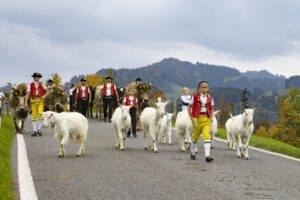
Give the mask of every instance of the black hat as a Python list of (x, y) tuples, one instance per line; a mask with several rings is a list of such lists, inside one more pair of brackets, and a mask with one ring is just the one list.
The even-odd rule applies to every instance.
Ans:
[(105, 80), (106, 79), (112, 79), (110, 80), (114, 79), (110, 76), (106, 76)]
[(36, 72), (31, 76), (33, 77), (37, 77), (41, 78), (42, 76), (42, 74), (37, 72)]
[(51, 79), (47, 80), (48, 83), (53, 83), (55, 82)]
[(80, 81), (86, 82), (87, 80), (88, 79), (82, 78)]
[(142, 81), (142, 79), (140, 78), (136, 78), (135, 82), (136, 81)]

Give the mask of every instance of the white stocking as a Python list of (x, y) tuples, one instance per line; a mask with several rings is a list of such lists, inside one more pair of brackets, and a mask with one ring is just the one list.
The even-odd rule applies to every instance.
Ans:
[(205, 139), (204, 143), (205, 157), (210, 157), (211, 142), (206, 140)]
[(35, 133), (38, 129), (38, 120), (32, 120), (33, 130)]

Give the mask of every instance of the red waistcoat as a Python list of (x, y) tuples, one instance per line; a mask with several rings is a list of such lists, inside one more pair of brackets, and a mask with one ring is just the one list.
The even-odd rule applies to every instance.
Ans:
[[(35, 82), (32, 82), (30, 85), (31, 94), (31, 98), (35, 98), (36, 96), (36, 87)], [(43, 82), (39, 82), (38, 87), (38, 96), (40, 96), (40, 97), (44, 95), (44, 89), (42, 83)]]
[[(192, 107), (192, 111), (191, 115), (196, 118), (198, 118), (200, 114), (202, 106), (201, 98), (200, 97), (201, 95), (202, 94), (198, 93), (194, 95), (194, 102)], [(209, 116), (211, 119), (212, 113), (212, 106), (211, 104), (212, 98), (213, 97), (207, 94), (206, 97), (207, 97), (207, 101), (205, 106), (207, 110)]]
[[(128, 106), (130, 105), (130, 101), (129, 96), (126, 96), (126, 100), (125, 105)], [(137, 106), (136, 101), (136, 96), (133, 96), (133, 105), (136, 109)]]
[[(106, 96), (107, 87), (107, 83), (104, 83), (103, 91), (103, 95)], [(112, 95), (114, 95), (114, 85), (115, 84), (111, 83), (111, 88), (110, 86), (111, 94)]]
[[(81, 87), (83, 86), (79, 86), (78, 89), (78, 93), (77, 97), (80, 98), (82, 98), (82, 91)], [(88, 98), (89, 96), (88, 88), (89, 87), (85, 86), (85, 97)]]

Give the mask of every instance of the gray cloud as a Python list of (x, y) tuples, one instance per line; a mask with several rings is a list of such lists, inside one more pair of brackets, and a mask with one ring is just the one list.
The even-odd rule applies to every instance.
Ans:
[[(183, 59), (194, 61), (197, 53), (200, 63), (206, 52), (211, 51), (210, 55), (230, 55), (223, 61), (235, 60), (239, 63), (250, 64), (264, 64), (264, 61), (277, 57), (296, 55), (300, 48), (300, 2), (293, 0), (271, 0), (267, 1), (255, 0), (250, 1), (222, 0), (201, 1), (171, 0), (147, 0), (143, 1), (121, 0), (105, 0), (101, 1), (91, 0), (84, 1), (76, 0), (70, 0), (62, 1), (54, 0), (49, 3), (43, 1), (23, 0), (24, 1), (12, 0), (8, 1), (1, 1), (0, 14), (0, 31), (1, 69), (7, 68), (21, 71), (25, 69), (31, 71), (42, 68), (48, 75), (57, 71), (67, 74), (82, 72), (91, 73), (102, 67), (135, 67), (150, 64), (166, 56), (182, 55)], [(187, 51), (189, 44), (191, 49), (198, 45), (202, 50), (198, 49), (192, 57), (182, 51)], [(217, 63), (219, 56), (208, 59), (212, 63)], [(180, 51), (177, 47), (186, 47)]]

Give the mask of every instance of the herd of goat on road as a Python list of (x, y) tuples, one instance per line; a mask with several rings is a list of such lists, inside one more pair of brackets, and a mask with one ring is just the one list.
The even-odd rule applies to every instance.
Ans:
[[(155, 153), (158, 153), (157, 142), (158, 141), (163, 144), (167, 143), (171, 145), (172, 143), (172, 122), (171, 124), (172, 119), (176, 119), (175, 124), (175, 131), (179, 139), (179, 143), (180, 151), (184, 152), (191, 147), (191, 136), (193, 132), (193, 125), (187, 110), (177, 113), (177, 115), (166, 112), (166, 106), (168, 102), (159, 102), (155, 103), (155, 107), (146, 107), (141, 113), (139, 119), (144, 138), (144, 149), (152, 148)], [(87, 139), (88, 129), (88, 119), (81, 114), (76, 112), (63, 112), (59, 113), (51, 111), (47, 111), (42, 114), (44, 119), (43, 124), (44, 127), (55, 127), (55, 137), (59, 142), (60, 148), (59, 157), (65, 157), (66, 155), (64, 147), (68, 140), (72, 140), (80, 145), (77, 155), (78, 157), (85, 153), (84, 141)], [(253, 122), (254, 109), (243, 109), (243, 113), (236, 116), (231, 116), (225, 124), (227, 133), (228, 147), (237, 152), (237, 157), (244, 157), (249, 160), (248, 147), (251, 135), (254, 129)], [(125, 150), (125, 141), (126, 135), (131, 126), (131, 118), (129, 112), (130, 106), (121, 105), (116, 108), (113, 114), (111, 123), (116, 139), (115, 147), (123, 151)], [(10, 106), (15, 124), (15, 130), (19, 133), (24, 133), (24, 124), (27, 114), (25, 111), (25, 96), (16, 95), (11, 91), (10, 98)], [(214, 111), (211, 122), (211, 146), (213, 149), (213, 140), (214, 136), (217, 131), (217, 123), (216, 114), (220, 111)]]

